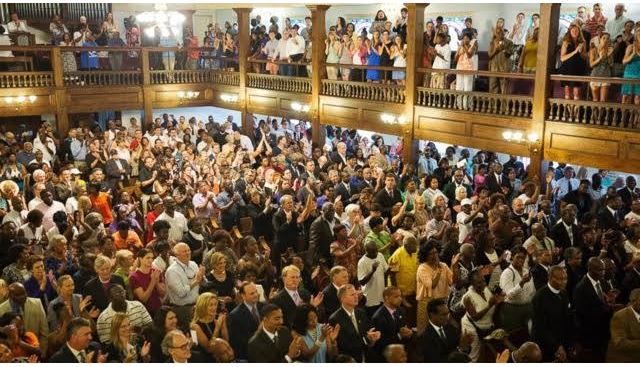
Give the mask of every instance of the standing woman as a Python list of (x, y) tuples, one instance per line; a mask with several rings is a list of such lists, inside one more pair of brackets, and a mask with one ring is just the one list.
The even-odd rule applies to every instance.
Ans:
[(418, 332), (422, 332), (428, 324), (427, 304), (431, 300), (437, 298), (442, 298), (447, 299), (450, 292), (450, 288), (453, 283), (453, 274), (447, 264), (440, 262), (438, 254), (438, 242), (435, 240), (428, 240), (426, 244), (419, 249), (418, 254), (418, 260), (420, 264), (417, 270), (417, 276), (416, 300), (418, 301), (417, 314), (417, 324)]
[(335, 31), (337, 37), (341, 37), (345, 34), (347, 33), (347, 26), (346, 21), (344, 17), (338, 17), (337, 20)]
[[(390, 34), (388, 30), (383, 30), (382, 35), (381, 44), (382, 46), (380, 54), (380, 66), (387, 67), (393, 66), (393, 60), (391, 57), (391, 46), (393, 45), (393, 41), (390, 37)], [(382, 71), (382, 77), (383, 83), (390, 83), (392, 74), (390, 71)]]
[(375, 18), (369, 30), (369, 33), (374, 33), (375, 31), (382, 32), (384, 29), (384, 25), (387, 20), (387, 16), (383, 10), (378, 10), (376, 14)]
[[(467, 32), (463, 36), (462, 42), (457, 51), (455, 57), (456, 65), (456, 69), (468, 71), (474, 70), (473, 58), (477, 51), (477, 42), (472, 43), (471, 37)], [(473, 90), (474, 75), (470, 74), (457, 74), (456, 79), (456, 91), (466, 91), (468, 92)], [(458, 109), (468, 109), (468, 96), (460, 96), (458, 102)]]
[[(406, 68), (406, 44), (403, 44), (402, 38), (400, 36), (396, 36), (393, 44), (391, 49), (392, 51), (391, 58), (393, 61), (393, 66), (400, 68)], [(397, 70), (392, 71), (392, 79), (399, 85), (404, 85), (405, 83), (406, 74), (405, 71)]]
[(297, 307), (292, 327), (292, 331), (304, 340), (304, 344), (302, 345), (300, 358), (305, 362), (316, 363), (326, 363), (338, 354), (336, 339), (340, 329), (339, 325), (332, 327), (327, 324), (322, 324), (318, 322), (318, 312), (314, 306), (307, 304), (303, 304)]
[[(349, 65), (347, 64), (352, 64), (352, 59), (354, 50), (354, 46), (352, 40), (348, 34), (342, 34), (342, 43), (340, 56), (339, 63)], [(349, 81), (349, 78), (351, 70), (347, 67), (340, 67), (340, 73), (342, 81)]]
[[(151, 343), (145, 340), (139, 351), (136, 346), (132, 345), (132, 336), (130, 321), (126, 313), (115, 313), (111, 321), (110, 338), (111, 342), (106, 346), (103, 352), (107, 355), (108, 363), (148, 363), (151, 361)], [(135, 343), (135, 338), (133, 341)]]
[[(611, 44), (609, 33), (603, 32), (600, 36), (598, 46), (593, 46), (590, 51), (589, 56), (589, 62), (592, 69), (591, 76), (596, 77), (602, 77), (607, 78), (612, 76), (613, 54), (614, 49)], [(595, 101), (606, 102), (608, 90), (610, 84), (605, 82), (591, 82), (592, 100)]]
[[(562, 41), (560, 60), (562, 64), (558, 70), (560, 74), (580, 76), (586, 75), (587, 71), (587, 45), (582, 32), (578, 26), (573, 23), (569, 28)], [(576, 82), (569, 81), (563, 83), (565, 99), (571, 99), (571, 93), (573, 90), (573, 100), (580, 100), (580, 85)]]
[(328, 33), (328, 37), (325, 41), (325, 51), (326, 59), (327, 67), (326, 65), (327, 78), (331, 80), (337, 80), (338, 76), (338, 66), (328, 64), (335, 64), (339, 62), (342, 50), (342, 47), (336, 35), (336, 32), (331, 31)]
[[(627, 79), (636, 79), (640, 78), (640, 32), (636, 30), (633, 43), (627, 47), (625, 55), (622, 62), (625, 65), (623, 77)], [(631, 103), (632, 97), (635, 105), (640, 105), (640, 84), (626, 84), (622, 86), (623, 103)]]
[[(225, 32), (225, 38), (223, 44), (223, 56), (226, 58), (232, 58), (236, 55), (237, 47), (230, 32)], [(226, 69), (230, 71), (234, 70), (236, 66), (236, 61), (226, 61)]]
[(539, 28), (535, 28), (530, 36), (526, 41), (521, 53), (519, 60), (518, 67), (518, 71), (524, 73), (535, 73), (537, 58)]
[[(371, 40), (367, 39), (364, 41), (368, 51), (367, 66), (380, 66), (380, 55), (384, 46), (381, 43), (373, 45)], [(380, 71), (376, 69), (371, 69), (367, 68), (366, 74), (366, 78), (368, 82), (372, 82), (377, 83), (380, 79)]]
[(198, 296), (194, 309), (194, 313), (190, 328), (195, 331), (198, 343), (197, 349), (201, 352), (207, 361), (211, 362), (215, 362), (214, 353), (214, 349), (216, 338), (222, 338), (228, 341), (229, 339), (225, 313), (218, 314), (218, 298), (216, 294), (209, 292), (205, 292)]
[[(363, 37), (360, 36), (355, 39), (352, 56), (352, 64), (357, 65), (366, 65), (367, 61), (367, 56), (368, 52), (366, 44)], [(351, 80), (354, 81), (359, 82), (363, 81), (363, 69), (355, 68), (351, 73)]]

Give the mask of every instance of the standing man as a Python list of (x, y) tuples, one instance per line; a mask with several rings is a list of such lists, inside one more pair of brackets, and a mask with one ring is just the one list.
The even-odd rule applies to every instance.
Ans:
[(191, 251), (188, 245), (182, 242), (175, 245), (173, 250), (177, 259), (167, 269), (165, 275), (167, 286), (167, 301), (172, 307), (177, 316), (180, 327), (187, 329), (191, 319), (192, 311), (199, 293), (199, 288), (204, 278), (205, 270), (204, 266), (199, 266), (193, 261), (191, 261)]
[(331, 243), (333, 242), (334, 236), (333, 230), (335, 217), (335, 211), (333, 203), (329, 202), (325, 202), (322, 206), (322, 214), (314, 220), (310, 227), (309, 234), (309, 264), (317, 264), (322, 258), (330, 267), (333, 261), (330, 252)]
[(374, 198), (374, 202), (379, 204), (382, 209), (382, 216), (391, 220), (391, 212), (394, 205), (402, 202), (401, 194), (396, 188), (396, 182), (395, 177), (392, 173), (388, 173), (385, 177), (385, 187), (381, 190), (376, 193)]
[(630, 305), (616, 312), (611, 321), (611, 340), (608, 347), (606, 362), (628, 363), (640, 361), (640, 288), (636, 288), (630, 292)]
[(388, 286), (383, 292), (383, 303), (374, 314), (372, 318), (373, 327), (381, 333), (380, 340), (375, 344), (374, 349), (375, 352), (373, 358), (383, 362), (383, 353), (386, 347), (392, 344), (399, 344), (407, 341), (412, 337), (413, 331), (407, 325), (405, 311), (401, 306), (403, 302), (403, 296), (399, 288), (394, 286)]
[[(290, 30), (290, 38), (287, 40), (286, 49), (288, 56), (288, 62), (301, 62), (304, 56), (306, 46), (304, 38), (298, 34), (299, 27), (296, 23)], [(289, 76), (294, 76), (303, 77), (305, 73), (306, 68), (303, 66), (297, 65), (290, 68)], [(297, 68), (298, 72), (296, 74), (292, 71)]]
[(267, 304), (262, 310), (262, 321), (258, 330), (251, 338), (248, 343), (248, 363), (291, 363), (296, 359), (300, 357), (302, 344), (305, 341), (299, 336), (292, 336), (290, 330), (285, 326), (283, 326), (283, 311), (277, 304)]
[(284, 316), (284, 325), (291, 326), (296, 316), (296, 307), (304, 303), (309, 303), (315, 307), (317, 307), (322, 301), (323, 297), (323, 293), (321, 292), (312, 299), (310, 293), (304, 289), (299, 289), (299, 285), (301, 280), (301, 276), (299, 268), (294, 265), (288, 265), (282, 269), (282, 278), (284, 286), (271, 300), (280, 309)]
[(107, 355), (98, 352), (97, 357), (95, 351), (88, 352), (86, 351), (92, 339), (92, 333), (91, 324), (87, 319), (80, 317), (76, 317), (69, 322), (66, 328), (66, 343), (49, 359), (48, 363), (85, 363), (94, 362), (94, 356), (97, 363), (105, 363), (107, 359)]
[(248, 341), (258, 328), (261, 321), (259, 311), (263, 308), (263, 304), (259, 302), (259, 296), (256, 285), (250, 282), (243, 282), (240, 287), (239, 292), (243, 303), (238, 304), (229, 314), (227, 321), (228, 321), (229, 341), (235, 353), (238, 362), (248, 361), (249, 352), (248, 351)]

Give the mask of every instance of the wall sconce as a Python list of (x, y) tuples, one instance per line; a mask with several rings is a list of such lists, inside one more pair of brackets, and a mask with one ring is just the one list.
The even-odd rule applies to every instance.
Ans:
[(393, 125), (398, 124), (402, 125), (406, 124), (407, 120), (405, 116), (402, 115), (398, 116), (391, 114), (384, 113), (379, 116), (384, 123)]
[(540, 145), (539, 135), (536, 133), (529, 133), (525, 140), (524, 134), (518, 131), (514, 132), (507, 130), (502, 133), (503, 139), (509, 142), (526, 143), (528, 147), (533, 153), (537, 153)]
[(310, 106), (307, 104), (302, 104), (298, 102), (292, 102), (291, 105), (291, 107), (294, 111), (299, 112), (307, 112), (310, 110)]
[(4, 100), (7, 105), (11, 105), (15, 106), (15, 110), (17, 111), (21, 108), (19, 107), (29, 104), (33, 104), (37, 99), (38, 98), (34, 95), (30, 95), (32, 96), (15, 96), (17, 97), (9, 96), (5, 97)]
[(237, 103), (239, 99), (239, 96), (236, 94), (221, 94), (220, 97), (221, 100), (227, 103)]
[(183, 99), (194, 99), (198, 97), (200, 93), (199, 91), (178, 91), (177, 94), (178, 98)]

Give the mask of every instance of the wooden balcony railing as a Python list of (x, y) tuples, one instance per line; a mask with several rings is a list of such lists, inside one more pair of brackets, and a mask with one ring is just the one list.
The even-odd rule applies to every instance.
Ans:
[(0, 73), (0, 88), (26, 88), (49, 87), (53, 86), (53, 72), (33, 72), (6, 72)]
[(63, 74), (64, 86), (109, 86), (122, 85), (127, 86), (140, 85), (142, 80), (142, 72), (138, 71), (77, 71), (73, 72), (67, 72)]
[(211, 83), (235, 86), (239, 86), (239, 73), (235, 72), (216, 70), (175, 70), (171, 72), (161, 70), (163, 71), (149, 71), (151, 84), (186, 84)]
[(400, 85), (363, 82), (357, 82), (337, 80), (322, 79), (322, 95), (339, 97), (360, 99), (372, 101), (398, 103), (405, 103), (405, 87)]
[(215, 84), (219, 84), (231, 86), (240, 86), (240, 77), (239, 72), (226, 71), (216, 70), (209, 70), (212, 76), (212, 80), (211, 82)]
[[(554, 82), (568, 81), (581, 83), (585, 86), (588, 86), (590, 82), (601, 83), (608, 83), (609, 87), (609, 95), (606, 102), (583, 100), (577, 100), (558, 98), (549, 98), (546, 113), (547, 120), (551, 121), (584, 124), (630, 129), (640, 129), (640, 106), (638, 105), (617, 102), (618, 97), (613, 94), (617, 91), (617, 86), (624, 84), (635, 85), (640, 84), (640, 79), (636, 79), (589, 77), (558, 75), (551, 75), (550, 79)], [(586, 97), (591, 97), (588, 93)]]
[(497, 94), (482, 92), (473, 92), (459, 91), (448, 89), (439, 89), (418, 87), (417, 105), (429, 107), (473, 112), (505, 116), (531, 118), (533, 102), (533, 98), (528, 96)]
[(311, 94), (311, 79), (302, 77), (293, 77), (276, 75), (262, 74), (248, 73), (248, 87), (281, 91), (297, 93), (302, 93)]

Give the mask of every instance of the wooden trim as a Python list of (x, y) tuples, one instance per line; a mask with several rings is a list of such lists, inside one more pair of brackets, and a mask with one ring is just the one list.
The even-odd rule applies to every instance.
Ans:
[(239, 31), (238, 48), (239, 52), (238, 57), (239, 83), (238, 90), (240, 91), (239, 96), (238, 106), (241, 113), (243, 135), (252, 136), (254, 127), (244, 123), (246, 121), (247, 109), (247, 90), (248, 82), (247, 78), (248, 66), (247, 59), (249, 55), (250, 33), (249, 35), (250, 23), (250, 19), (249, 19), (252, 8), (233, 8), (233, 11), (236, 13), (238, 22), (238, 29), (243, 31)]
[(326, 12), (330, 5), (306, 5), (311, 12), (312, 24), (311, 34), (312, 42), (312, 50), (311, 97), (311, 104), (309, 114), (311, 116), (312, 134), (312, 142), (319, 147), (325, 146), (325, 130), (321, 124), (320, 98), (322, 87), (322, 82), (326, 69), (325, 54), (326, 24)]
[[(413, 164), (417, 159), (418, 155), (418, 144), (414, 137), (415, 130), (414, 113), (415, 107), (417, 100), (417, 92), (416, 87), (422, 84), (418, 77), (418, 72), (406, 73), (405, 82), (405, 108), (403, 114), (407, 121), (402, 127), (403, 146), (402, 159), (405, 164)], [(406, 70), (416, 70), (416, 68), (422, 66), (423, 42), (424, 15), (427, 4), (421, 4), (411, 3), (406, 5), (408, 11), (407, 28), (407, 39)]]

